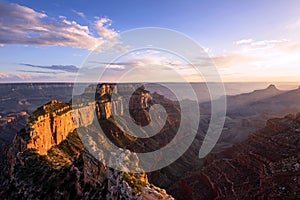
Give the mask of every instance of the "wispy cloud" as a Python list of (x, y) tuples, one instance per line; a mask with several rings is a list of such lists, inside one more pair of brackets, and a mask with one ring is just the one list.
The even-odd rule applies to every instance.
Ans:
[(61, 74), (64, 72), (58, 72), (46, 71), (42, 71), (28, 70), (16, 70), (19, 72), (29, 73), (44, 74)]
[(83, 18), (85, 18), (85, 14), (83, 12), (75, 11), (77, 10), (72, 10), (72, 12), (73, 12), (79, 16)]
[(28, 75), (26, 75), (12, 74), (0, 73), (0, 82), (21, 82), (25, 81), (32, 80), (32, 76)]
[(133, 68), (150, 68), (154, 66), (161, 66), (158, 68), (168, 70), (175, 69), (179, 70), (183, 68), (186, 69), (188, 65), (189, 64), (184, 64), (184, 63), (177, 60), (172, 60), (172, 59), (157, 55), (156, 56), (152, 55), (136, 55), (134, 56), (126, 59), (126, 61), (122, 62), (118, 62), (108, 63), (104, 62), (90, 61), (90, 63), (100, 64), (101, 65), (105, 66), (106, 69), (125, 70), (126, 69), (127, 70)]
[[(0, 2), (0, 46), (13, 44), (28, 45), (60, 46), (64, 46), (78, 48), (83, 48), (92, 50), (112, 36), (118, 35), (115, 31), (110, 28), (111, 22), (109, 19), (105, 18), (96, 20), (96, 27), (90, 27), (81, 25), (74, 21), (70, 21), (62, 16), (58, 20), (48, 16), (44, 13), (36, 11), (28, 7), (15, 4)], [(93, 35), (91, 30), (95, 28), (98, 30), (98, 36)]]
[(106, 66), (107, 69), (122, 70), (126, 68), (126, 66), (125, 65), (115, 64), (111, 64)]
[(251, 49), (256, 49), (261, 48), (259, 49), (268, 48), (272, 48), (276, 46), (276, 45), (280, 45), (284, 43), (288, 43), (290, 41), (286, 39), (274, 40), (261, 40), (257, 41), (252, 39), (243, 39), (235, 42), (235, 44), (246, 47), (246, 48)]
[(237, 45), (249, 44), (253, 42), (253, 39), (241, 39), (243, 40), (239, 40), (235, 42)]
[[(300, 50), (300, 42), (295, 41), (291, 41), (287, 39), (283, 39), (275, 40), (276, 39), (270, 40), (260, 40), (246, 39), (242, 39), (244, 40), (239, 40), (235, 42), (234, 42), (241, 51), (239, 51), (243, 54), (246, 52), (252, 51), (252, 53), (253, 53), (257, 52), (261, 54), (265, 52), (266, 53), (278, 52), (285, 53), (294, 53)], [(267, 52), (264, 51), (266, 50)]]
[(73, 65), (58, 65), (44, 66), (29, 64), (24, 63), (20, 63), (19, 65), (31, 67), (36, 68), (52, 70), (64, 71), (67, 72), (76, 73), (79, 69), (79, 68)]
[(76, 76), (72, 74), (67, 74), (62, 76), (56, 75), (58, 76), (53, 76), (50, 71), (50, 73), (45, 73), (47, 74), (34, 72), (30, 74), (20, 74), (4, 73), (0, 73), (0, 83), (22, 82), (44, 82), (46, 81), (51, 82), (53, 81), (58, 82), (56, 81), (63, 82), (72, 82), (75, 80)]

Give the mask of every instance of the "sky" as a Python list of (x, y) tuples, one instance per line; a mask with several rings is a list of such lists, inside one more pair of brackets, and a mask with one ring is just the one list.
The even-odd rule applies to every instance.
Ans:
[[(109, 51), (120, 43), (119, 39), (124, 32), (134, 29), (148, 27), (155, 27), (173, 30), (190, 38), (198, 44), (201, 49), (198, 58), (204, 55), (210, 58), (222, 80), (226, 82), (300, 82), (300, 0), (254, 0), (250, 1), (242, 0), (229, 0), (225, 1), (209, 0), (170, 0), (158, 1), (124, 0), (120, 1), (112, 0), (107, 1), (91, 0), (64, 1), (52, 0), (35, 1), (31, 0), (7, 1), (0, 1), (0, 82), (71, 82), (76, 81), (79, 73), (86, 73), (83, 69), (90, 60), (95, 49), (100, 51), (97, 55)], [(198, 72), (192, 69), (184, 60), (169, 53), (146, 50), (136, 53), (130, 53), (117, 60), (114, 64), (108, 65), (109, 60), (97, 60), (93, 67), (104, 67), (107, 71), (105, 80), (113, 80), (127, 73), (131, 75), (128, 80), (137, 81), (146, 78), (137, 73), (152, 74), (157, 79), (163, 79), (162, 81), (178, 80), (171, 75), (167, 74), (175, 71), (189, 81), (200, 81)], [(176, 42), (178, 47), (184, 46), (184, 44)], [(86, 82), (90, 79), (85, 75)], [(163, 36), (157, 39), (162, 40)]]

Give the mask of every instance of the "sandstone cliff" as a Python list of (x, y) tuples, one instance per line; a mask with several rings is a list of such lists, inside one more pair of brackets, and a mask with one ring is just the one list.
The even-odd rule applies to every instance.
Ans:
[[(77, 128), (81, 126), (87, 126), (93, 122), (94, 116), (94, 108), (95, 108), (93, 103), (85, 106), (79, 107), (73, 111), (71, 105), (66, 103), (60, 102), (54, 100), (39, 108), (30, 116), (27, 124), (25, 130), (20, 134), (16, 136), (14, 143), (19, 142), (19, 146), (21, 147), (20, 151), (30, 148), (35, 149), (38, 153), (42, 155), (46, 154), (49, 149), (54, 146), (60, 144), (64, 140), (65, 140), (69, 133), (73, 132)], [(74, 119), (74, 112), (83, 117)]]

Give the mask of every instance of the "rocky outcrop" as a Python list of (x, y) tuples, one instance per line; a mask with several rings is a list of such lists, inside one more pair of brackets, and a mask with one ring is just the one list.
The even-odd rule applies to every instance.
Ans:
[[(41, 107), (37, 110), (31, 115), (24, 131), (20, 134), (16, 136), (14, 143), (18, 142), (20, 143), (15, 145), (24, 148), (18, 150), (22, 151), (29, 148), (35, 149), (38, 153), (42, 155), (46, 154), (49, 149), (54, 146), (60, 144), (64, 140), (65, 140), (69, 133), (74, 131), (77, 128), (81, 126), (87, 126), (93, 122), (94, 116), (94, 108), (95, 108), (93, 103), (80, 107), (73, 111), (71, 105), (66, 103), (60, 102), (54, 100)], [(74, 112), (76, 112), (76, 116), (82, 116), (79, 118), (74, 118)]]
[[(52, 147), (47, 153), (47, 155), (41, 155), (32, 149), (26, 149), (21, 152), (15, 151), (11, 147), (4, 153), (10, 155), (6, 161), (0, 163), (4, 167), (0, 178), (1, 184), (0, 199), (43, 199), (47, 198), (56, 199), (109, 199), (113, 200), (124, 199), (134, 199), (138, 200), (143, 199), (155, 199), (170, 200), (174, 199), (163, 190), (150, 184), (145, 173), (135, 174), (126, 173), (109, 168), (85, 150), (76, 132), (71, 132), (67, 138), (58, 145)], [(120, 165), (124, 162), (128, 162), (127, 156), (131, 156), (131, 152), (127, 151), (126, 157), (117, 154), (113, 160), (117, 160)], [(135, 161), (137, 166), (139, 161)]]
[[(0, 196), (1, 199), (109, 199), (173, 199), (166, 191), (152, 185), (148, 181), (146, 173), (132, 174), (119, 171), (107, 167), (104, 161), (95, 159), (84, 147), (77, 133), (76, 128), (90, 126), (95, 119), (94, 113), (97, 113), (96, 105), (109, 105), (106, 103), (111, 103), (107, 94), (111, 94), (110, 86), (102, 86), (103, 92), (99, 91), (101, 95), (106, 97), (84, 105), (72, 105), (54, 100), (36, 110), (29, 118), (26, 128), (19, 132), (15, 138), (12, 145), (7, 145), (3, 150), (3, 156), (0, 160), (1, 171), (0, 182), (1, 187)], [(125, 154), (110, 156), (112, 162), (116, 165), (121, 165), (128, 161), (132, 162), (138, 169), (139, 161), (135, 154), (127, 150)], [(105, 112), (105, 118), (97, 118), (101, 121), (109, 121), (106, 120), (112, 111), (111, 107), (107, 106)], [(135, 108), (144, 109), (146, 107), (132, 104)]]
[[(150, 108), (152, 100), (152, 98), (149, 91), (145, 90), (144, 86), (138, 88), (138, 89), (134, 90), (134, 86), (130, 84), (123, 84), (119, 85), (111, 84), (100, 84), (96, 86), (90, 86), (85, 92), (86, 96), (91, 93), (94, 94), (96, 90), (95, 96), (96, 104), (96, 110), (98, 119), (108, 119), (113, 116), (121, 116), (124, 114), (124, 110), (136, 111), (137, 112), (142, 110), (146, 110)], [(134, 113), (131, 113), (132, 116), (135, 116)], [(136, 121), (140, 121), (137, 118)]]
[(82, 96), (87, 95), (91, 92), (96, 92), (95, 101), (84, 104), (77, 104), (73, 105), (53, 100), (38, 109), (30, 116), (27, 124), (25, 130), (22, 131), (22, 134), (17, 135), (14, 142), (16, 146), (20, 147), (19, 151), (23, 151), (23, 149), (31, 148), (36, 150), (40, 155), (45, 155), (50, 148), (59, 144), (66, 138), (69, 133), (80, 127), (86, 127), (93, 123), (96, 117), (100, 120), (105, 120), (110, 118), (114, 115), (123, 115), (123, 109), (127, 109), (131, 111), (139, 114), (135, 119), (136, 121), (140, 121), (145, 124), (150, 121), (148, 114), (144, 111), (150, 108), (150, 103), (152, 99), (150, 93), (143, 88), (139, 88), (126, 103), (126, 98), (119, 97), (113, 100), (111, 98), (116, 85), (112, 84), (98, 84), (95, 89), (93, 85), (87, 88), (85, 92)]
[(267, 122), (266, 127), (249, 136), (247, 140), (239, 144), (227, 149), (220, 153), (213, 154), (206, 159), (206, 162), (201, 170), (194, 172), (182, 179), (179, 186), (174, 189), (175, 195), (178, 199), (269, 199), (300, 199), (300, 147), (300, 114), (297, 115), (289, 115), (284, 118), (280, 118), (272, 119)]
[(149, 184), (147, 176), (145, 173), (137, 174), (131, 174), (114, 170), (110, 170), (108, 177), (108, 187), (109, 189), (106, 196), (106, 199), (119, 200), (119, 199), (142, 200), (175, 200), (172, 196), (167, 194), (165, 190), (157, 187), (151, 184)]
[(72, 132), (67, 137), (67, 138), (58, 145), (51, 148), (46, 155), (41, 155), (33, 149), (25, 149), (21, 152), (14, 148), (14, 146), (10, 147), (4, 154), (8, 155), (6, 160), (2, 162), (4, 168), (1, 172), (1, 187), (0, 198), (3, 199), (64, 199), (96, 199), (100, 199), (104, 195), (100, 192), (104, 191), (106, 178), (106, 167), (101, 163), (84, 151), (84, 148), (76, 132)]

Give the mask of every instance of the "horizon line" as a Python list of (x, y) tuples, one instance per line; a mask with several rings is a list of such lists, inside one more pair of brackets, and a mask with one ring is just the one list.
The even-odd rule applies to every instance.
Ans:
[(299, 82), (295, 81), (254, 81), (231, 81), (213, 82), (196, 81), (182, 82), (167, 82), (169, 81), (163, 82), (165, 81), (157, 82), (144, 82), (140, 81), (132, 82), (115, 82), (111, 81), (95, 82), (87, 82), (89, 81), (83, 82), (65, 81), (50, 81), (46, 82), (40, 81), (34, 81), (30, 82), (25, 81), (27, 82), (0, 82), (0, 84), (39, 84), (37, 83), (44, 84), (48, 83), (55, 84), (84, 84), (89, 83), (87, 84), (98, 83), (113, 83), (117, 84), (130, 83), (225, 83), (223, 84), (230, 83), (269, 83), (267, 84), (281, 83), (300, 84), (300, 80)]

